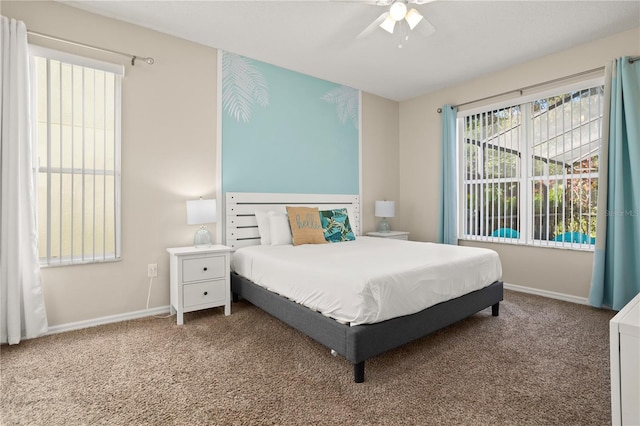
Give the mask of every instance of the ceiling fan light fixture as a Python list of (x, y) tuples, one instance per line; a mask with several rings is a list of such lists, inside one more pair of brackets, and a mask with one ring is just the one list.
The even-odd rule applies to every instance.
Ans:
[(385, 20), (380, 24), (380, 27), (391, 34), (393, 34), (396, 22), (391, 16), (387, 16)]
[(401, 1), (395, 1), (391, 6), (389, 12), (390, 17), (396, 22), (401, 20), (404, 19), (407, 14), (407, 7), (405, 3)]
[(423, 19), (423, 16), (414, 8), (413, 8), (407, 12), (405, 18), (405, 19), (411, 30), (413, 30), (418, 23)]

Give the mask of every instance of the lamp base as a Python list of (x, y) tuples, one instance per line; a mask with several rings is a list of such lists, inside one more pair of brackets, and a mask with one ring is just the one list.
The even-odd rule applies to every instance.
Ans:
[(379, 223), (377, 229), (378, 232), (381, 232), (386, 233), (391, 231), (390, 225), (386, 218), (382, 218), (382, 219)]
[(203, 225), (198, 230), (195, 234), (194, 239), (194, 247), (210, 247), (212, 243), (212, 237), (210, 233), (207, 228)]

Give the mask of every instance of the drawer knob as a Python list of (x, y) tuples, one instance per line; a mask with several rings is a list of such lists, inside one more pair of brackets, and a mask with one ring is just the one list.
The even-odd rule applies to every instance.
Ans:
[(208, 271), (206, 270), (209, 268), (205, 267), (203, 269), (204, 271)]
[(204, 293), (205, 296), (209, 294), (208, 293), (206, 290)]

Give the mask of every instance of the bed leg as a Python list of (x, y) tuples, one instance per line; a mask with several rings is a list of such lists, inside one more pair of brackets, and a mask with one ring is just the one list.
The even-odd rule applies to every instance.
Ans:
[(232, 302), (237, 303), (239, 300), (240, 299), (238, 294), (234, 292), (232, 292), (231, 295)]
[(364, 382), (364, 377), (365, 363), (366, 362), (362, 361), (361, 362), (353, 364), (354, 378), (354, 382), (356, 383), (360, 383)]
[(499, 316), (499, 302), (493, 305), (492, 306), (492, 316)]

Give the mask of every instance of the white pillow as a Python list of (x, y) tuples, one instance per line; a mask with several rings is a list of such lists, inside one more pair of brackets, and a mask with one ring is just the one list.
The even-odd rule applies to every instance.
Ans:
[(261, 239), (261, 245), (271, 245), (271, 234), (268, 213), (268, 211), (255, 211), (255, 215), (259, 232)]
[(289, 221), (287, 215), (279, 212), (271, 211), (268, 214), (271, 241), (271, 245), (288, 245), (292, 244), (292, 236)]

